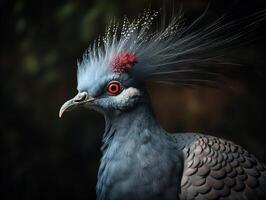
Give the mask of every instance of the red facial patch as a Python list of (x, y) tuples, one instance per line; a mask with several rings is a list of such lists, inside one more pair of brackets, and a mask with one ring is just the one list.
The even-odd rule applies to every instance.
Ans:
[(120, 74), (132, 68), (137, 61), (136, 60), (136, 53), (131, 53), (124, 52), (120, 53), (114, 57), (111, 64), (112, 64), (113, 71)]

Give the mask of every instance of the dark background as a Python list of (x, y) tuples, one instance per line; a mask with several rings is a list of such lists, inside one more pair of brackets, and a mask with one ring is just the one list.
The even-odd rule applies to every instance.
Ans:
[[(97, 171), (99, 164), (101, 139), (104, 128), (104, 119), (100, 114), (87, 110), (79, 110), (66, 114), (62, 119), (58, 119), (58, 111), (63, 102), (76, 94), (76, 62), (91, 41), (104, 31), (111, 17), (115, 16), (120, 21), (125, 14), (132, 19), (149, 6), (158, 8), (163, 5), (162, 1), (127, 0), (113, 0), (83, 1), (79, 0), (59, 1), (13, 0), (15, 1), (0, 0), (0, 14), (1, 18), (0, 27), (1, 102), (0, 107), (1, 119), (0, 123), (1, 131), (1, 176), (0, 199), (56, 199), (63, 198), (82, 199), (95, 198), (95, 190)], [(265, 21), (257, 27), (256, 32), (249, 40), (257, 39), (234, 51), (232, 55), (246, 61), (246, 67), (234, 75), (234, 79), (229, 80), (231, 89), (221, 87), (217, 89), (206, 87), (189, 88), (185, 87), (177, 87), (148, 83), (153, 101), (154, 108), (162, 126), (171, 132), (193, 131), (211, 134), (232, 140), (243, 146), (258, 157), (261, 161), (266, 162), (265, 138), (265, 105), (264, 88), (266, 79), (264, 71), (266, 38), (264, 30)], [(260, 10), (266, 9), (266, 0), (238, 1), (212, 0), (208, 19), (214, 19), (230, 7), (229, 15), (233, 19), (238, 19)], [(183, 0), (174, 4), (177, 8), (182, 3), (188, 21), (198, 16), (206, 7), (208, 1), (198, 0)]]

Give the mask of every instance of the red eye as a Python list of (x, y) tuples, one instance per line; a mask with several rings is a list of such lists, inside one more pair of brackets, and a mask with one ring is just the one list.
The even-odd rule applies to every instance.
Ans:
[(116, 81), (113, 81), (109, 83), (107, 87), (107, 92), (113, 95), (118, 94), (120, 92), (121, 88), (121, 87), (120, 83)]

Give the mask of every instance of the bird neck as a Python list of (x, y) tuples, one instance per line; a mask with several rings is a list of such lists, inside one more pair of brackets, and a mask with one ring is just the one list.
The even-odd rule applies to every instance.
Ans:
[(114, 111), (105, 113), (105, 120), (106, 122), (105, 133), (103, 137), (103, 150), (109, 144), (115, 134), (116, 137), (130, 138), (135, 137), (133, 138), (138, 138), (143, 131), (143, 130), (151, 132), (154, 134), (161, 134), (163, 130), (158, 123), (156, 119), (150, 104), (149, 102), (140, 102), (133, 108), (126, 110), (122, 112), (118, 112)]
[[(98, 173), (97, 192), (97, 199), (109, 199), (108, 196), (114, 196), (118, 199), (129, 199), (128, 193), (136, 195), (131, 199), (153, 199), (158, 193), (158, 188), (160, 188), (162, 195), (167, 194), (176, 197), (177, 193), (178, 177), (180, 177), (182, 167), (181, 156), (176, 151), (176, 145), (173, 140), (158, 124), (150, 105), (146, 102), (143, 102), (134, 107), (134, 108), (121, 113), (111, 113), (105, 114), (106, 122), (106, 130), (104, 136), (102, 149), (103, 153)], [(163, 176), (166, 181), (172, 184), (162, 184), (157, 181), (162, 179), (161, 174), (156, 172), (166, 172)], [(164, 165), (160, 165), (157, 163), (168, 163)], [(169, 188), (176, 188), (170, 191)], [(121, 188), (123, 185), (123, 191)]]
[(140, 123), (144, 123), (148, 125), (147, 123), (152, 123), (152, 125), (158, 124), (153, 111), (149, 102), (141, 102), (132, 108), (127, 109), (122, 111), (115, 111), (109, 112), (105, 114), (106, 125), (110, 126), (117, 128), (121, 128), (126, 125), (128, 125), (126, 126), (131, 128), (132, 124), (136, 125)]

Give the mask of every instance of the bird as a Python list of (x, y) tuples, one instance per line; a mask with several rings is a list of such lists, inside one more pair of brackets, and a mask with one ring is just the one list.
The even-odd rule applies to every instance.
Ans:
[[(103, 114), (106, 123), (101, 146), (102, 155), (97, 178), (96, 192), (98, 200), (155, 200), (159, 199), (166, 200), (187, 200), (191, 199), (200, 200), (207, 199), (211, 200), (218, 199), (240, 200), (245, 199), (266, 199), (266, 166), (253, 155), (239, 145), (231, 141), (213, 136), (200, 133), (169, 133), (161, 127), (154, 113), (151, 103), (151, 98), (147, 89), (146, 81), (155, 81), (178, 85), (186, 85), (211, 84), (217, 81), (223, 74), (218, 70), (228, 68), (230, 64), (220, 57), (229, 48), (234, 45), (249, 32), (253, 31), (255, 25), (261, 21), (264, 12), (257, 13), (249, 16), (244, 20), (240, 19), (233, 22), (224, 22), (223, 16), (210, 24), (198, 26), (200, 22), (205, 17), (206, 11), (191, 24), (187, 25), (181, 12), (179, 12), (167, 23), (159, 10), (146, 9), (139, 17), (132, 22), (126, 17), (120, 25), (113, 20), (107, 28), (105, 33), (93, 42), (78, 62), (77, 77), (77, 95), (63, 104), (59, 112), (60, 117), (66, 112), (78, 107), (88, 108)], [(161, 26), (155, 23), (158, 18), (163, 21)]]

